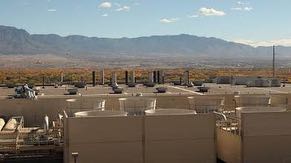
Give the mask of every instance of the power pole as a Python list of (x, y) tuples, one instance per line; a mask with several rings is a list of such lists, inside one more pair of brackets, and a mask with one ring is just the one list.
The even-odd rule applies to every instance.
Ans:
[(275, 45), (273, 45), (273, 78), (275, 78)]

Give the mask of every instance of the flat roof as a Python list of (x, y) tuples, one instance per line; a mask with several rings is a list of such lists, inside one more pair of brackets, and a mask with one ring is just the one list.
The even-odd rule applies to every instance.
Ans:
[[(205, 86), (210, 88), (208, 92), (204, 95), (219, 94), (232, 94), (235, 92), (239, 92), (242, 94), (266, 94), (271, 93), (278, 94), (284, 94), (291, 93), (291, 84), (288, 84), (284, 87), (247, 87), (243, 85), (216, 84), (212, 83), (206, 83)], [(141, 93), (145, 95), (165, 95), (169, 96), (172, 95), (202, 95), (203, 93), (197, 92), (197, 87), (176, 86), (168, 84), (161, 84), (154, 87), (146, 87), (140, 84), (135, 87), (131, 88), (125, 85), (121, 84), (120, 86), (124, 88), (123, 94), (128, 95), (132, 94)], [(92, 87), (92, 85), (88, 85), (87, 88), (79, 88), (78, 90), (80, 94), (85, 96), (88, 95), (111, 95), (113, 92), (111, 87), (104, 85), (97, 85), (96, 87)], [(40, 90), (40, 96), (46, 97), (53, 96), (66, 96), (67, 89), (73, 86), (64, 85), (55, 89), (53, 86), (45, 86), (45, 88)], [(15, 95), (14, 88), (0, 87), (0, 97), (4, 98), (10, 95)], [(168, 88), (167, 92), (163, 94), (156, 94), (156, 87), (163, 86)]]

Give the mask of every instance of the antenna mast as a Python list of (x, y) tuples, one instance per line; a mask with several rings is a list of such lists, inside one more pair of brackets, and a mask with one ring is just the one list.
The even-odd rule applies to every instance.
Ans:
[(273, 78), (275, 78), (275, 45), (273, 45)]

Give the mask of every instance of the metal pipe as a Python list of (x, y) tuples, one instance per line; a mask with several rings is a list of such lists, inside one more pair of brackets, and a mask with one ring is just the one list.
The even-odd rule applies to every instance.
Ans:
[(275, 78), (275, 44), (273, 47), (273, 78)]
[(104, 76), (104, 69), (100, 71), (100, 84), (103, 85), (104, 85), (105, 81)]
[(128, 71), (125, 71), (125, 83), (127, 86), (128, 82)]
[(154, 83), (157, 83), (157, 71), (153, 71), (153, 77)]
[(96, 72), (94, 70), (92, 73), (92, 84), (94, 88), (96, 85)]
[(226, 122), (227, 118), (226, 115), (222, 113), (214, 111), (213, 112), (213, 113), (223, 118), (223, 120), (225, 120)]

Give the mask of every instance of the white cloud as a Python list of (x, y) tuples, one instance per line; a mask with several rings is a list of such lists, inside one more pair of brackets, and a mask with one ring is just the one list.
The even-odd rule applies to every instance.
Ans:
[(251, 7), (244, 7), (245, 12), (246, 11), (250, 11), (254, 9)]
[(240, 5), (249, 5), (250, 3), (249, 2), (237, 1), (237, 4)]
[(110, 16), (106, 13), (100, 16), (105, 17)]
[(242, 11), (244, 9), (241, 7), (233, 7), (235, 8), (231, 8), (231, 10)]
[(192, 15), (187, 16), (190, 18), (198, 18), (200, 16), (196, 14)]
[(239, 40), (234, 40), (234, 42), (245, 44), (255, 47), (262, 46), (271, 46), (276, 45), (287, 46), (291, 46), (291, 39), (280, 39), (274, 40), (258, 41), (253, 40), (241, 39), (237, 39)]
[(116, 11), (128, 11), (126, 12), (130, 11), (130, 7), (128, 6), (123, 6), (121, 7), (116, 9)]
[(199, 9), (199, 13), (204, 16), (222, 16), (226, 15), (224, 11), (217, 10), (213, 8), (209, 8), (203, 7)]
[(237, 3), (237, 7), (230, 8), (232, 9), (230, 10), (243, 11), (249, 11), (253, 10), (253, 7), (251, 7), (249, 2), (245, 2), (239, 1)]
[(112, 7), (112, 4), (109, 2), (103, 2), (97, 7), (101, 8), (108, 9)]
[(231, 10), (240, 11), (250, 11), (254, 9), (251, 7), (233, 7), (235, 8), (231, 8)]
[(46, 11), (51, 12), (56, 12), (58, 10), (54, 9), (49, 9)]
[(160, 19), (160, 22), (165, 24), (174, 23), (178, 21), (180, 19), (176, 18), (164, 18)]

